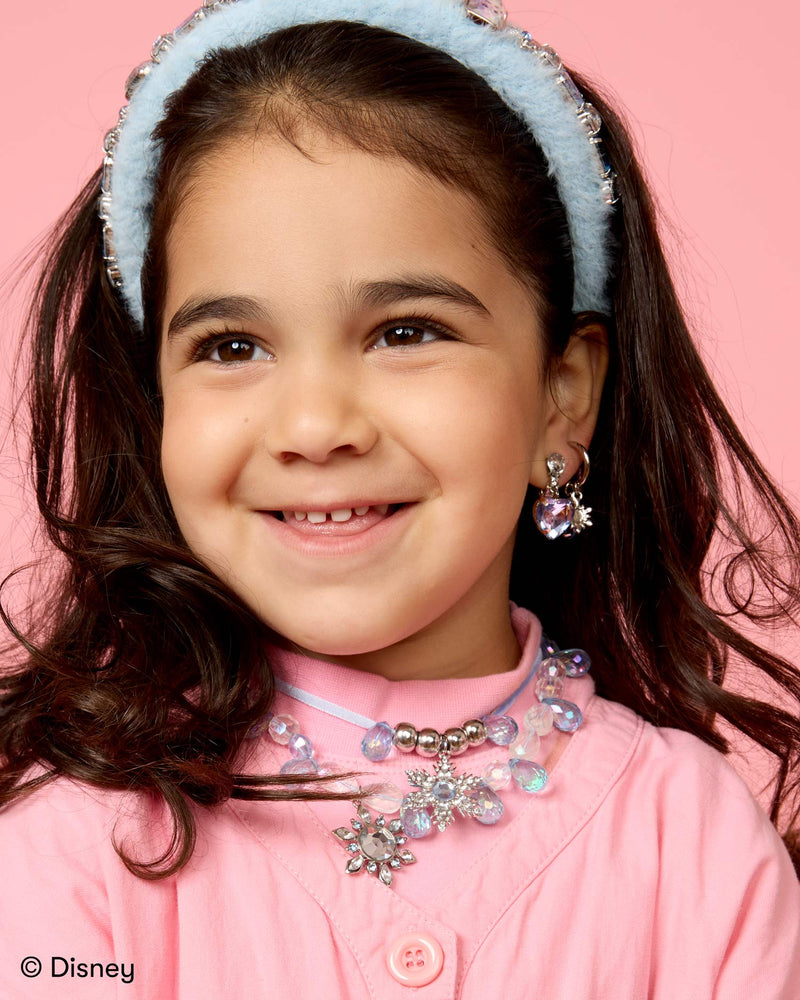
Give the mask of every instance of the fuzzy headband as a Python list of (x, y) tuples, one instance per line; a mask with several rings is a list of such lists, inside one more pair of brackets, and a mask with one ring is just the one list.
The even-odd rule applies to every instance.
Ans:
[(614, 175), (604, 157), (598, 136), (602, 124), (596, 111), (582, 97), (551, 48), (535, 43), (527, 32), (507, 24), (502, 0), (208, 0), (172, 34), (158, 39), (151, 58), (130, 76), (127, 91), (128, 105), (122, 109), (118, 125), (107, 134), (100, 211), (104, 224), (104, 252), (109, 275), (139, 327), (143, 325), (141, 274), (149, 236), (153, 189), (159, 165), (159, 150), (151, 135), (164, 114), (166, 99), (185, 84), (209, 51), (247, 45), (269, 34), (292, 25), (337, 20), (357, 21), (396, 32), (445, 52), (481, 76), (527, 124), (545, 156), (567, 215), (575, 273), (573, 311), (609, 312), (606, 288), (610, 267), (610, 221), (614, 200)]

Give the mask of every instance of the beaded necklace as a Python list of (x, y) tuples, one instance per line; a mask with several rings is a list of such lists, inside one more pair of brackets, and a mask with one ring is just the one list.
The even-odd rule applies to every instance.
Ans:
[[(549, 779), (546, 769), (536, 761), (542, 738), (553, 729), (573, 733), (583, 724), (580, 707), (562, 697), (566, 678), (580, 678), (588, 672), (592, 661), (582, 649), (561, 650), (545, 637), (525, 678), (506, 700), (484, 715), (440, 733), (432, 728), (418, 729), (406, 721), (396, 725), (372, 720), (277, 678), (276, 687), (288, 696), (320, 711), (367, 730), (360, 744), (363, 756), (374, 764), (387, 759), (394, 750), (437, 759), (432, 770), (412, 769), (405, 771), (412, 790), (404, 794), (396, 785), (384, 784), (379, 793), (354, 799), (357, 816), (351, 820), (351, 829), (343, 826), (332, 831), (350, 856), (344, 870), (350, 875), (364, 870), (391, 886), (394, 870), (418, 860), (405, 845), (409, 838), (419, 840), (431, 834), (434, 828), (443, 833), (460, 813), (486, 825), (495, 825), (503, 816), (503, 804), (498, 792), (513, 782), (529, 795), (543, 792)], [(292, 758), (279, 769), (282, 774), (333, 774), (333, 766), (316, 760), (313, 744), (292, 715), (267, 713), (249, 732), (251, 739), (266, 732), (273, 741), (288, 748)], [(491, 761), (480, 776), (457, 772), (452, 759), (488, 741), (506, 750), (501, 759)], [(524, 715), (522, 729), (507, 712), (532, 681), (536, 700)], [(399, 812), (400, 817), (387, 821), (385, 817)], [(347, 788), (358, 793), (359, 786)], [(369, 809), (379, 812), (374, 818)]]

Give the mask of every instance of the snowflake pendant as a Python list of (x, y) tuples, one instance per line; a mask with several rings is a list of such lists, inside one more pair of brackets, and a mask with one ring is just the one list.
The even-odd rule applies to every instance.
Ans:
[(406, 772), (410, 784), (417, 787), (419, 791), (409, 793), (403, 800), (403, 808), (423, 809), (432, 808), (434, 822), (440, 832), (444, 831), (455, 819), (454, 810), (458, 810), (462, 816), (474, 817), (481, 812), (481, 805), (469, 794), (482, 784), (482, 778), (470, 774), (456, 775), (450, 760), (449, 752), (441, 751), (434, 771), (410, 770)]
[(331, 831), (343, 844), (351, 857), (344, 869), (350, 875), (364, 870), (378, 878), (389, 887), (392, 883), (394, 870), (417, 861), (412, 852), (402, 846), (407, 841), (398, 818), (387, 823), (383, 815), (378, 815), (374, 822), (367, 808), (356, 802), (358, 817), (351, 820), (352, 830), (344, 826)]

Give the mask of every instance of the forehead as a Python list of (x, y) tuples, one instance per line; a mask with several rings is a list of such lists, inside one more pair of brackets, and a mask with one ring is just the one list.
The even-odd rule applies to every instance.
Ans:
[(378, 157), (344, 144), (320, 138), (305, 153), (283, 140), (251, 137), (227, 143), (198, 165), (186, 179), (167, 239), (167, 316), (176, 305), (176, 298), (200, 291), (251, 294), (266, 283), (299, 301), (320, 294), (321, 286), (336, 290), (354, 279), (374, 277), (376, 271), (436, 270), (458, 275), (459, 282), (485, 288), (490, 280), (517, 281), (495, 249), (479, 205), (471, 195), (434, 178), (397, 157)]

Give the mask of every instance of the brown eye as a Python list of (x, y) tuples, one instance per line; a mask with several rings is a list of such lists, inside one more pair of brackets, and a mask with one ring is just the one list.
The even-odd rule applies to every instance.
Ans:
[(417, 323), (408, 322), (396, 324), (384, 330), (372, 347), (377, 348), (384, 346), (389, 347), (409, 347), (444, 339), (452, 339), (451, 335), (442, 327), (433, 322), (421, 320)]
[(256, 346), (251, 341), (236, 339), (231, 339), (217, 344), (211, 354), (217, 353), (220, 361), (224, 363), (252, 360), (252, 356)]

